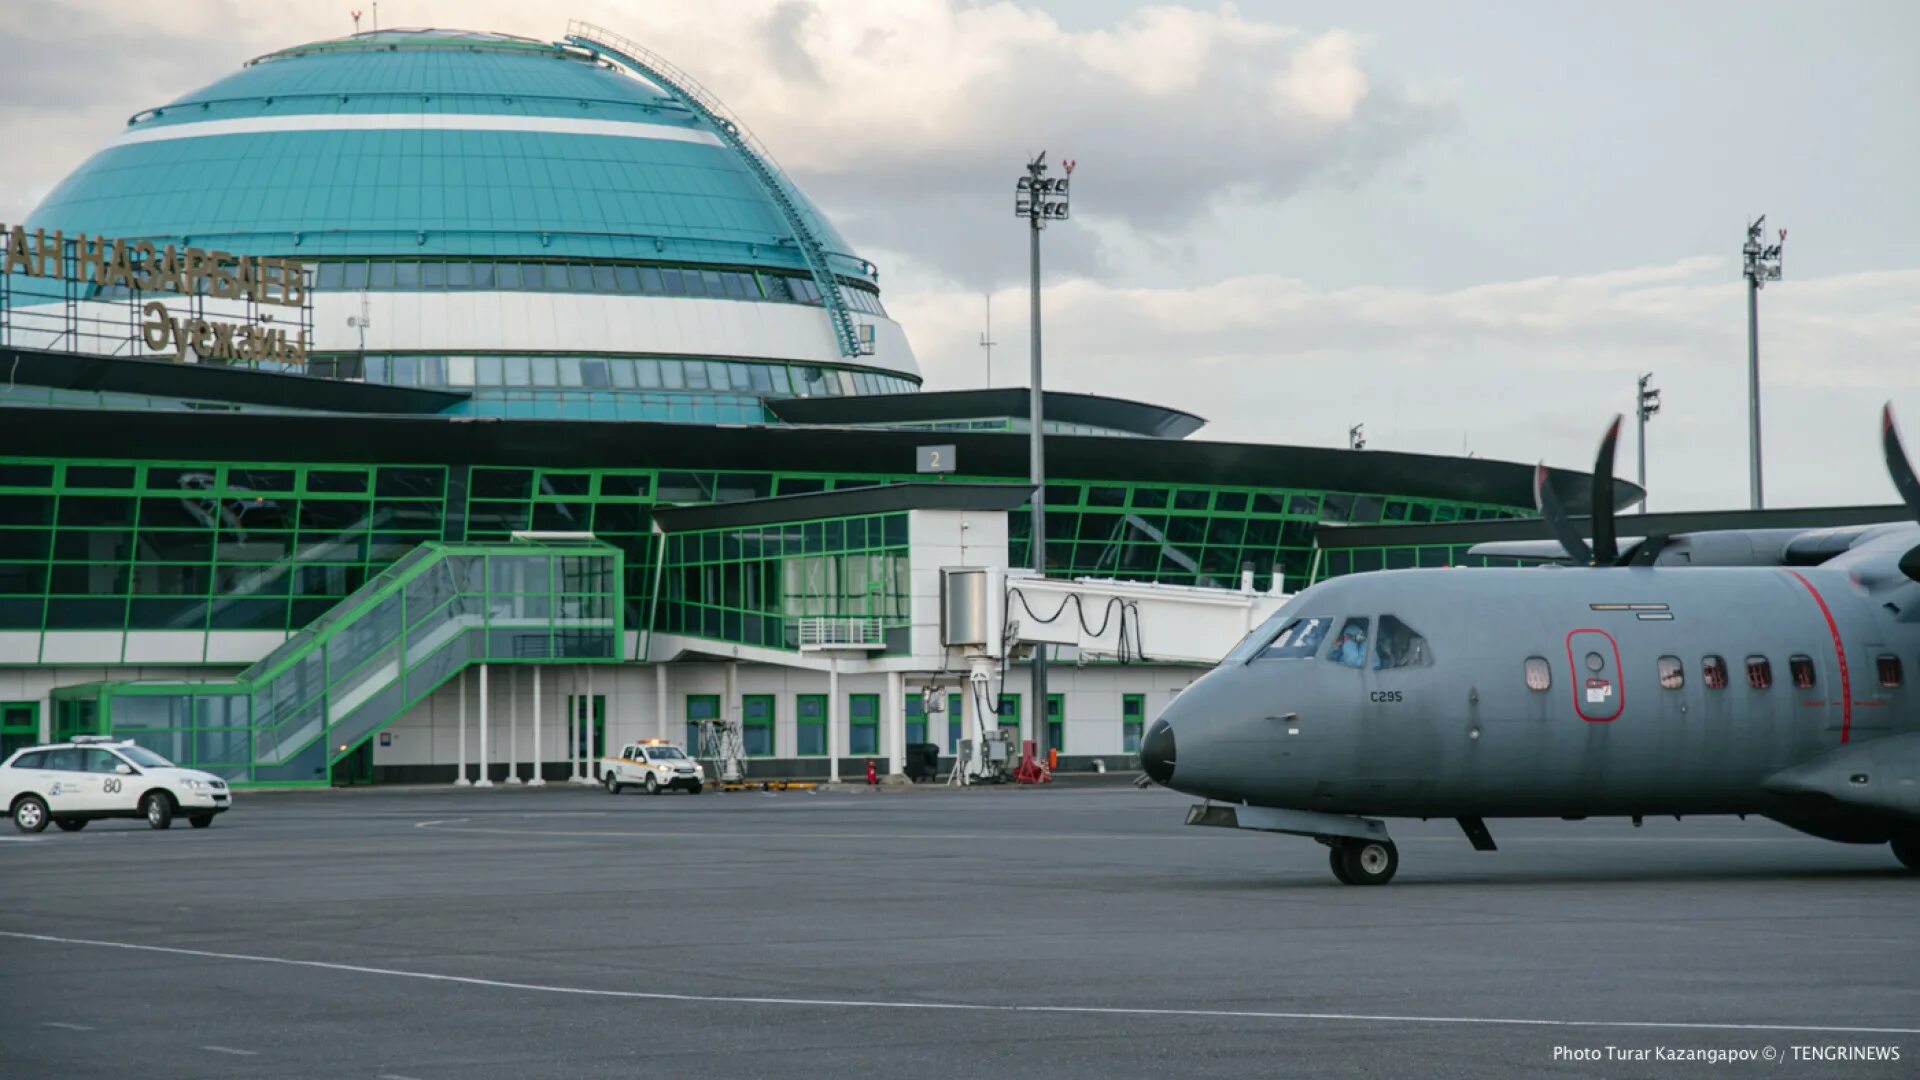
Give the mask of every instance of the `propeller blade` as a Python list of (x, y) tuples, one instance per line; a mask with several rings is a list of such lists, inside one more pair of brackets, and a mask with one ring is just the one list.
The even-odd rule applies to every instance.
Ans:
[(1614, 512), (1613, 489), (1615, 451), (1623, 419), (1620, 414), (1616, 414), (1601, 442), (1596, 458), (1591, 480), (1591, 494), (1593, 549), (1593, 560), (1596, 565), (1612, 565), (1619, 560)]
[(1904, 450), (1895, 422), (1890, 402), (1883, 407), (1883, 447), (1886, 464), (1891, 478), (1903, 501), (1916, 519), (1920, 521), (1920, 477), (1917, 477)]
[(1594, 556), (1578, 529), (1566, 513), (1550, 481), (1547, 468), (1543, 462), (1536, 466), (1534, 481), (1534, 493), (1536, 508), (1572, 561), (1577, 565), (1593, 565)]
[[(1882, 440), (1886, 465), (1893, 483), (1911, 514), (1920, 521), (1920, 483), (1906, 454), (1897, 429), (1890, 402), (1883, 406), (1882, 425), (1883, 431)], [(1920, 547), (1916, 547), (1904, 553), (1898, 562), (1898, 569), (1911, 580), (1920, 581)]]

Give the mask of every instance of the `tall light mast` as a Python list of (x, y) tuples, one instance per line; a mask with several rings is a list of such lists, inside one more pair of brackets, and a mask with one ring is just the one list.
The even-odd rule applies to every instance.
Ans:
[(1649, 385), (1653, 375), (1650, 371), (1638, 378), (1636, 409), (1638, 420), (1638, 483), (1643, 493), (1640, 503), (1640, 512), (1647, 513), (1646, 432), (1647, 421), (1660, 410), (1660, 390)]
[[(1016, 184), (1016, 217), (1025, 218), (1030, 228), (1030, 350), (1031, 372), (1030, 382), (1031, 528), (1032, 567), (1044, 576), (1046, 568), (1044, 425), (1040, 272), (1040, 236), (1046, 222), (1068, 219), (1069, 183), (1075, 162), (1063, 160), (1064, 178), (1048, 178), (1044, 150), (1031, 159)], [(1047, 662), (1045, 645), (1033, 646), (1030, 713), (1037, 755), (1044, 759), (1048, 748), (1048, 721)]]
[(1762, 236), (1766, 216), (1762, 214), (1749, 224), (1743, 250), (1743, 275), (1748, 283), (1749, 400), (1750, 408), (1750, 493), (1751, 509), (1763, 509), (1762, 452), (1757, 303), (1759, 291), (1767, 281), (1780, 281), (1782, 272), (1782, 249), (1786, 235), (1785, 228), (1778, 231), (1778, 242), (1765, 246)]

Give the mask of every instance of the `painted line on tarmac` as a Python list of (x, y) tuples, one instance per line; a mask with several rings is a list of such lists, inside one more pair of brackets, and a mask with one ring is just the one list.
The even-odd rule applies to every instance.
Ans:
[(96, 1029), (86, 1025), (63, 1022), (42, 1021), (41, 1026), (66, 1030), (77, 1031), (91, 1031)]
[(258, 1052), (249, 1050), (218, 1045), (204, 1045), (199, 1048), (208, 1051), (236, 1056), (258, 1056)]
[[(450, 827), (468, 819), (416, 822), (415, 828), (447, 833), (569, 838), (599, 838), (626, 841), (638, 839), (688, 839), (709, 842), (732, 840), (762, 842), (767, 834), (723, 831), (653, 831), (568, 830), (469, 826)], [(808, 831), (801, 835), (802, 839), (891, 840), (914, 842), (929, 840), (1007, 840), (1007, 833), (903, 832), (869, 833)], [(1070, 834), (1022, 834), (1018, 836), (1022, 841), (1041, 840), (1071, 841), (1094, 840), (1139, 841), (1165, 835), (1148, 833)]]
[[(448, 833), (561, 838), (593, 838), (626, 841), (638, 839), (690, 839), (704, 842), (733, 840), (764, 841), (765, 834), (719, 830), (705, 831), (646, 830), (567, 830), (468, 825), (472, 818), (457, 818), (415, 822), (413, 828)], [(1578, 837), (1515, 837), (1498, 841), (1504, 846), (1532, 844), (1677, 844), (1692, 845), (1777, 844), (1796, 841), (1814, 842), (1817, 838), (1788, 835), (1769, 837), (1652, 837), (1627, 835)], [(1183, 840), (1196, 837), (1225, 838), (1250, 830), (1201, 829), (1190, 832), (1020, 834), (1020, 840), (1087, 841)], [(797, 836), (801, 839), (892, 840), (915, 842), (927, 840), (1006, 840), (1007, 833), (903, 832), (880, 833), (808, 831)], [(1396, 844), (1462, 844), (1462, 837), (1417, 836), (1396, 838)]]
[(723, 1005), (729, 1007), (752, 1006), (1018, 1014), (1342, 1022), (1361, 1024), (1445, 1025), (1542, 1028), (1648, 1029), (1652, 1030), (1800, 1032), (1821, 1034), (1920, 1035), (1920, 1027), (1882, 1027), (1809, 1024), (1560, 1019), (1274, 1011), (1270, 1010), (970, 1003), (694, 994), (589, 988), (509, 981), (330, 962), (6, 931), (0, 931), (0, 938), (329, 971), (515, 991), (613, 999)]

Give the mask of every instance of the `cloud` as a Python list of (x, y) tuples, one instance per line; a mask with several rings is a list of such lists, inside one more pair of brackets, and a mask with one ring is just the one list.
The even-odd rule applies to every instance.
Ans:
[[(1365, 422), (1371, 447), (1589, 466), (1598, 434), (1614, 412), (1631, 412), (1636, 377), (1651, 370), (1669, 408), (1651, 423), (1649, 477), (1657, 505), (1670, 509), (1736, 505), (1746, 492), (1746, 358), (1744, 285), (1730, 259), (1704, 257), (1592, 275), (1497, 282), (1444, 291), (1371, 287), (1327, 289), (1293, 278), (1248, 275), (1190, 288), (1118, 288), (1090, 279), (1063, 280), (1044, 291), (1048, 386), (1159, 402), (1195, 411), (1212, 421), (1200, 438), (1342, 446), (1349, 425)], [(1893, 501), (1875, 452), (1875, 409), (1890, 396), (1920, 419), (1920, 271), (1894, 271), (1785, 282), (1761, 297), (1764, 429), (1772, 505)], [(889, 307), (909, 328), (931, 389), (982, 385), (981, 295), (946, 288), (891, 296)], [(1026, 383), (1026, 294), (1012, 289), (997, 294), (996, 385)], [(1631, 477), (1634, 447), (1622, 446), (1623, 475)]]
[[(1229, 196), (1274, 201), (1319, 183), (1353, 184), (1411, 149), (1447, 120), (1447, 106), (1366, 71), (1361, 39), (1340, 29), (1314, 34), (1245, 16), (1230, 4), (1211, 11), (1167, 6), (1140, 8), (1107, 28), (1072, 32), (1042, 13), (1007, 3), (963, 6), (940, 0), (788, 0), (768, 14), (741, 4), (687, 10), (653, 19), (651, 42), (668, 54), (698, 58), (699, 77), (765, 138), (783, 164), (856, 242), (882, 249), (909, 249), (941, 271), (977, 285), (1010, 272), (1004, 244), (992, 237), (1011, 231), (1012, 181), (1027, 156), (1042, 148), (1079, 162), (1077, 212), (1156, 242), (1171, 237)], [(1063, 267), (1098, 275), (1116, 260), (1096, 239), (1056, 253)], [(769, 72), (796, 72), (812, 78), (769, 78)]]
[[(695, 5), (651, 5), (643, 14), (610, 0), (582, 0), (573, 13), (643, 41), (722, 97), (862, 251), (902, 249), (957, 280), (981, 286), (1017, 273), (1020, 238), (1012, 215), (1012, 180), (1029, 154), (1043, 148), (1081, 163), (1076, 213), (1101, 225), (1050, 253), (1056, 267), (1097, 275), (1122, 265), (1131, 250), (1165, 244), (1227, 196), (1273, 201), (1315, 184), (1353, 185), (1406, 153), (1447, 120), (1448, 107), (1365, 68), (1363, 39), (1339, 29), (1314, 34), (1242, 14), (1236, 7), (1143, 6), (1105, 27), (1071, 31), (1043, 12), (1011, 2), (968, 4), (948, 0), (715, 0)], [(221, 0), (157, 7), (142, 0), (60, 0), (0, 12), (0, 128), (34, 148), (0, 162), (0, 220), (14, 220), (118, 129), (126, 116), (230, 73), (253, 55), (351, 30), (343, 12)], [(499, 30), (553, 41), (566, 29), (560, 13), (503, 0), (388, 4), (387, 22)], [(82, 39), (88, 64), (71, 64)]]

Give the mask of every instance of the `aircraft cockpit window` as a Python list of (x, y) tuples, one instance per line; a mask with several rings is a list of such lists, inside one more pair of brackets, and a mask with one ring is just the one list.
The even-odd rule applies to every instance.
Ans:
[(1362, 668), (1366, 656), (1370, 619), (1366, 617), (1349, 617), (1343, 625), (1328, 658), (1336, 663), (1355, 668)]
[(1749, 656), (1746, 660), (1747, 678), (1751, 688), (1759, 690), (1770, 689), (1772, 682), (1770, 662), (1765, 656)]
[(1256, 657), (1261, 660), (1309, 658), (1316, 654), (1332, 624), (1332, 619), (1328, 617), (1308, 617), (1295, 619), (1282, 629)]
[(1722, 657), (1709, 655), (1704, 657), (1702, 663), (1703, 682), (1709, 690), (1724, 690), (1729, 684), (1728, 668), (1726, 662)]
[(1552, 681), (1550, 664), (1543, 658), (1530, 656), (1525, 662), (1525, 678), (1527, 689), (1538, 692), (1550, 690)]
[(1283, 626), (1291, 624), (1280, 612), (1275, 612), (1240, 640), (1224, 659), (1224, 663), (1244, 663), (1258, 656), (1264, 647), (1273, 641)]
[(1815, 666), (1811, 658), (1803, 655), (1791, 656), (1789, 662), (1793, 686), (1798, 689), (1813, 689), (1816, 684)]
[(1429, 666), (1433, 663), (1426, 639), (1394, 615), (1382, 615), (1380, 618), (1374, 665), (1375, 670)]
[(1884, 654), (1877, 657), (1876, 664), (1880, 685), (1884, 687), (1898, 687), (1902, 684), (1903, 678), (1902, 662), (1898, 656)]
[(1678, 690), (1684, 688), (1684, 675), (1682, 662), (1676, 656), (1661, 656), (1657, 662), (1657, 668), (1659, 684), (1663, 689)]

